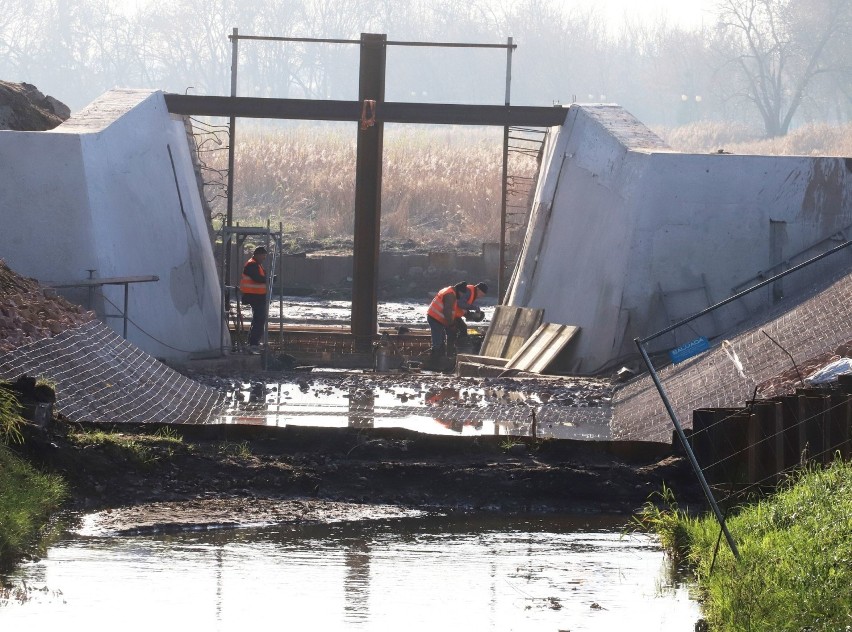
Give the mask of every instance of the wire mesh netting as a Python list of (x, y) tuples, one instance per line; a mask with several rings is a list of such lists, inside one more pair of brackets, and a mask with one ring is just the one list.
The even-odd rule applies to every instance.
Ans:
[(224, 396), (217, 391), (185, 377), (123, 339), (110, 328), (97, 320), (75, 329), (67, 331), (53, 338), (37, 341), (0, 356), (0, 378), (13, 379), (25, 375), (44, 379), (54, 384), (57, 394), (57, 410), (72, 422), (145, 423), (205, 423), (223, 406)]

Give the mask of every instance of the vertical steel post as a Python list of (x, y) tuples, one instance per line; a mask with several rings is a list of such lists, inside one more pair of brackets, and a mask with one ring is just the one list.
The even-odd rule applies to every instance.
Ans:
[[(506, 290), (505, 284), (506, 250), (507, 245), (506, 232), (507, 219), (506, 215), (507, 211), (508, 177), (508, 160), (509, 126), (504, 126), (503, 135), (502, 180), (501, 212), (500, 219), (500, 242), (498, 284), (498, 300), (502, 303)], [(513, 46), (513, 38), (509, 37), (507, 41), (507, 56), (505, 98), (505, 106), (510, 106), (511, 69)]]
[[(356, 347), (361, 351), (368, 351), (377, 332), (377, 293), (380, 232), (383, 143), (383, 124), (377, 119), (371, 126), (359, 124), (357, 141), (352, 301), (351, 322), (352, 333), (356, 340)], [(367, 100), (375, 101), (375, 112), (380, 114), (385, 92), (386, 46), (387, 37), (383, 34), (362, 33), (360, 47), (359, 98), (363, 109)]]
[(127, 340), (128, 330), (128, 319), (129, 297), (129, 283), (124, 283), (124, 302), (123, 325), (123, 336), (125, 340)]
[[(236, 117), (232, 116), (229, 119), (228, 175), (227, 180), (227, 187), (226, 226), (230, 228), (233, 224), (233, 203), (235, 159), (235, 131)], [(232, 42), (231, 86), (230, 97), (237, 97), (238, 44), (238, 28), (234, 27), (231, 38)], [(230, 286), (231, 268), (231, 256), (230, 249), (223, 243), (225, 266), (225, 284)]]

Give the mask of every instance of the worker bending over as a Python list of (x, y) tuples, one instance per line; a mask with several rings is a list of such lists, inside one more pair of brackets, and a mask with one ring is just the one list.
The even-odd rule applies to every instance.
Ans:
[(249, 304), (252, 310), (252, 317), (249, 338), (249, 353), (257, 355), (260, 351), (260, 344), (267, 316), (267, 279), (263, 264), (267, 255), (267, 250), (263, 247), (259, 247), (254, 250), (253, 255), (246, 263), (243, 269), (240, 286), (243, 302)]

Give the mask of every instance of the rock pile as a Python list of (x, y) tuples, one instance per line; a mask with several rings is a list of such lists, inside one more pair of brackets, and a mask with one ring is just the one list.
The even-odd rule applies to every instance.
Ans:
[(65, 331), (79, 326), (94, 319), (96, 315), (56, 295), (54, 291), (48, 288), (41, 288), (35, 280), (22, 277), (14, 272), (0, 258), (0, 355), (37, 340), (52, 337)]

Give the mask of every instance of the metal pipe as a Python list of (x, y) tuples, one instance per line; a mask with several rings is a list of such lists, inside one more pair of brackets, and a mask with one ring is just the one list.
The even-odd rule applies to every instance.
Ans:
[(735, 558), (740, 559), (739, 552), (735, 541), (726, 524), (725, 519), (716, 501), (691, 448), (678, 418), (672, 407), (662, 384), (641, 341), (638, 338), (634, 340), (640, 352), (677, 432), (679, 438), (695, 473), (698, 478), (705, 495), (724, 533), (730, 548)]
[[(246, 35), (238, 35), (235, 28), (234, 34), (228, 37), (233, 41), (244, 40), (314, 43), (347, 44), (360, 44), (362, 40), (350, 39), (326, 38), (294, 37), (262, 36)], [(444, 47), (467, 48), (500, 49), (510, 47), (515, 49), (518, 45), (508, 44), (481, 44), (475, 43), (441, 42), (401, 41), (387, 41), (386, 45), (417, 47)]]
[[(236, 117), (232, 115), (229, 118), (228, 176), (227, 181), (227, 199), (225, 224), (230, 228), (233, 224), (234, 171), (235, 167), (235, 146), (236, 142), (235, 133)], [(231, 89), (230, 96), (237, 97), (238, 48), (238, 28), (234, 26), (232, 37)], [(230, 248), (224, 252), (225, 262), (225, 284), (230, 286), (231, 266)]]

